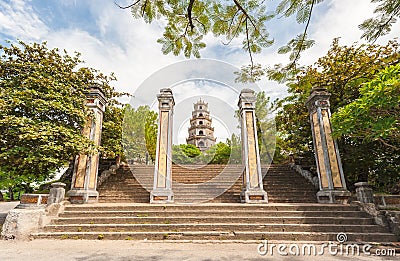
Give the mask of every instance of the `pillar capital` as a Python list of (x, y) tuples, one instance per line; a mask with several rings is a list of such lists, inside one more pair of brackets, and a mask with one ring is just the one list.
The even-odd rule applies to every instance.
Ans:
[(165, 111), (172, 110), (175, 104), (173, 94), (171, 89), (169, 88), (164, 88), (160, 90), (160, 94), (157, 95), (157, 98), (159, 102), (159, 109), (163, 111)]
[(103, 91), (100, 87), (96, 85), (92, 85), (85, 94), (86, 94), (87, 99), (86, 102), (86, 106), (89, 108), (94, 109), (98, 109), (103, 112), (105, 111), (106, 106), (107, 102), (106, 97)]
[(239, 100), (238, 105), (240, 110), (248, 109), (250, 110), (255, 109), (255, 104), (257, 99), (255, 94), (254, 90), (250, 89), (243, 89), (240, 94), (239, 96)]
[(311, 91), (309, 97), (306, 102), (306, 105), (309, 111), (310, 112), (311, 112), (315, 111), (318, 107), (323, 108), (329, 108), (330, 106), (329, 99), (331, 95), (325, 88), (321, 87), (314, 87)]

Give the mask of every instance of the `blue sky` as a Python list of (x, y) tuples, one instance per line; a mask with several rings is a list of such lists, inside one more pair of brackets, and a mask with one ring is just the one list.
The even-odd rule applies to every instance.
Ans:
[[(163, 55), (160, 50), (161, 46), (155, 42), (161, 36), (163, 23), (159, 22), (149, 25), (132, 17), (129, 10), (122, 10), (116, 7), (113, 0), (50, 0), (46, 1), (40, 0), (25, 1), (21, 0), (2, 0), (0, 4), (0, 43), (4, 44), (6, 39), (11, 40), (20, 39), (26, 41), (47, 41), (49, 46), (64, 49), (70, 52), (79, 51), (88, 66), (96, 68), (106, 73), (114, 72), (119, 80), (114, 84), (118, 90), (133, 92), (145, 79), (158, 70), (175, 62), (185, 60), (182, 56)], [(371, 17), (374, 6), (366, 0), (326, 0), (323, 4), (316, 7), (309, 31), (311, 38), (315, 39), (317, 44), (303, 56), (301, 62), (307, 64), (315, 62), (317, 58), (325, 54), (334, 37), (341, 37), (341, 43), (348, 44), (358, 40), (362, 32), (358, 30), (357, 25), (367, 18)], [(302, 30), (302, 25), (298, 25), (292, 20), (278, 19), (269, 30), (277, 45), (254, 57), (257, 62), (270, 65), (280, 62), (287, 62), (286, 56), (276, 54), (276, 49)], [(248, 55), (240, 49), (240, 40), (234, 42), (229, 46), (221, 46), (221, 40), (210, 35), (206, 37), (208, 47), (202, 51), (202, 58), (218, 59), (238, 67), (249, 62)], [(274, 83), (261, 80), (260, 87), (274, 97), (281, 96), (285, 88)], [(380, 40), (381, 44), (400, 33), (398, 22), (390, 35)], [(118, 0), (121, 5), (131, 3), (126, 0)]]
[[(133, 18), (129, 10), (122, 10), (116, 7), (113, 0), (50, 0), (46, 1), (40, 0), (2, 0), (0, 4), (0, 43), (4, 44), (6, 39), (14, 41), (18, 39), (26, 41), (47, 41), (50, 47), (58, 47), (71, 52), (76, 51), (80, 52), (87, 65), (107, 73), (114, 72), (119, 80), (114, 85), (118, 90), (132, 92), (148, 77), (157, 71), (166, 66), (186, 59), (181, 56), (163, 55), (160, 50), (161, 46), (155, 42), (162, 34), (162, 22), (155, 22), (151, 26)], [(325, 54), (334, 37), (341, 37), (341, 44), (349, 44), (359, 40), (361, 33), (357, 26), (365, 19), (372, 16), (374, 6), (366, 0), (325, 0), (323, 4), (316, 7), (309, 31), (310, 37), (316, 40), (317, 44), (303, 56), (301, 62), (305, 64), (312, 64), (319, 57)], [(292, 19), (287, 20), (280, 18), (270, 28), (271, 36), (275, 39), (276, 45), (255, 56), (255, 62), (271, 65), (281, 62), (287, 62), (286, 56), (276, 54), (276, 49), (302, 30), (303, 26), (295, 23)], [(240, 38), (229, 46), (222, 46), (221, 40), (209, 35), (206, 38), (208, 47), (201, 52), (203, 58), (217, 59), (239, 67), (249, 62), (249, 56), (240, 49)], [(284, 95), (285, 87), (264, 80), (259, 83), (260, 88), (265, 90), (274, 98)], [(382, 38), (379, 42), (384, 43), (389, 39), (400, 34), (398, 22), (389, 36)], [(120, 5), (129, 4), (129, 0), (119, 0)]]

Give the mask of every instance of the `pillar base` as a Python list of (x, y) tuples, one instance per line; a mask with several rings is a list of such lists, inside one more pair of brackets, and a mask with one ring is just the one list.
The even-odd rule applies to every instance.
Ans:
[(323, 203), (342, 204), (347, 204), (351, 194), (348, 190), (321, 190), (316, 193), (317, 197), (318, 203)]
[(154, 190), (150, 192), (150, 203), (153, 204), (157, 204), (174, 203), (174, 195), (172, 190)]
[(98, 201), (99, 194), (98, 192), (93, 190), (75, 189), (71, 189), (71, 190), (67, 192), (67, 197), (69, 197), (69, 201), (73, 204), (78, 204), (97, 203)]
[(268, 199), (267, 192), (261, 189), (256, 189), (252, 190), (243, 190), (240, 196), (241, 198), (241, 202), (244, 203), (268, 203)]

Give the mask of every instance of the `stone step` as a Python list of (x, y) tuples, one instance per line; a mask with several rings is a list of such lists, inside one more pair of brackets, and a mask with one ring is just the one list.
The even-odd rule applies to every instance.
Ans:
[(191, 210), (195, 210), (208, 212), (213, 211), (222, 211), (220, 210), (229, 211), (251, 211), (255, 210), (264, 211), (359, 211), (357, 206), (334, 204), (320, 204), (316, 203), (316, 204), (275, 204), (212, 204), (190, 205), (181, 205), (175, 204), (161, 205), (139, 204), (126, 204), (122, 205), (114, 204), (81, 205), (65, 205), (65, 211), (79, 211), (83, 210), (88, 211), (162, 211), (178, 211), (184, 209), (186, 211)]
[[(211, 197), (207, 194), (175, 193), (175, 199), (178, 203), (184, 201), (186, 202), (212, 200), (218, 199), (218, 198), (226, 200), (232, 197), (233, 201), (228, 202), (239, 202), (240, 196), (240, 192), (237, 193), (225, 194), (221, 194), (215, 198)], [(314, 203), (316, 200), (315, 196), (302, 195), (296, 194), (277, 194), (269, 193), (268, 198), (270, 203), (277, 202), (285, 202), (298, 203), (305, 202)], [(140, 202), (136, 200), (140, 200), (142, 202), (148, 202), (150, 197), (145, 195), (137, 195), (133, 193), (126, 193), (122, 194), (112, 193), (107, 194), (101, 194), (99, 198), (104, 201), (104, 200), (109, 199), (115, 201), (123, 200), (124, 201), (131, 200), (131, 202)]]
[[(239, 214), (242, 215), (259, 216), (268, 217), (280, 215), (284, 216), (303, 217), (355, 217), (369, 217), (367, 213), (358, 211), (295, 211), (297, 210), (289, 211), (270, 211), (254, 210), (250, 211), (244, 210), (240, 211), (232, 210), (222, 210), (220, 211), (208, 212), (207, 215), (212, 216), (235, 216)], [(183, 216), (190, 217), (197, 216), (203, 212), (203, 210), (186, 210), (172, 211), (168, 209), (157, 211), (148, 210), (142, 211), (103, 211), (66, 211), (58, 216), (63, 217), (109, 217), (120, 216), (118, 217), (133, 216), (137, 217), (152, 216), (164, 217), (167, 216)]]
[[(240, 194), (242, 190), (242, 178), (239, 177), (243, 169), (243, 165), (233, 165), (229, 166), (219, 165), (208, 165), (201, 168), (194, 169), (194, 165), (182, 166), (173, 165), (173, 181), (172, 185), (176, 201), (183, 203), (211, 201), (216, 202), (240, 202)], [(148, 202), (149, 192), (153, 186), (153, 180), (154, 166), (143, 166), (135, 165), (130, 168), (126, 166), (122, 169), (118, 170), (116, 175), (112, 175), (99, 189), (102, 202), (129, 202), (129, 198), (134, 202)], [(316, 202), (315, 191), (314, 187), (308, 183), (304, 178), (291, 170), (285, 165), (271, 165), (263, 182), (266, 190), (269, 194), (270, 202), (294, 203), (297, 202)], [(235, 182), (225, 180), (221, 178), (214, 179), (223, 169), (225, 174), (230, 172), (234, 176), (239, 176)], [(226, 191), (215, 200), (210, 195), (222, 193)], [(211, 185), (205, 182), (212, 180), (215, 182)], [(145, 197), (137, 197), (138, 194), (145, 194)], [(208, 190), (203, 190), (206, 185), (210, 186)], [(266, 172), (267, 168), (263, 167), (262, 170)]]
[[(230, 189), (238, 191), (241, 191), (242, 187), (242, 184), (229, 187), (221, 185), (207, 187), (207, 185), (203, 185), (195, 186), (197, 185), (189, 186), (183, 184), (171, 187), (173, 191), (178, 191), (182, 190), (191, 189), (195, 190), (199, 188), (203, 190), (208, 189), (211, 191), (214, 189), (222, 189), (226, 190)], [(287, 191), (312, 192), (316, 193), (316, 190), (313, 188), (295, 188), (291, 187), (269, 186), (264, 186), (264, 190), (268, 191), (266, 192), (273, 191), (281, 192)], [(101, 191), (118, 191), (125, 192), (134, 191), (138, 189), (140, 189), (144, 191), (146, 191), (146, 190), (142, 185), (128, 186), (124, 187), (120, 185), (120, 189), (116, 186), (112, 186), (107, 189), (103, 188), (99, 189), (99, 193)]]
[[(191, 231), (179, 232), (159, 231), (150, 233), (148, 232), (77, 232), (43, 232), (31, 234), (35, 238), (47, 238), (70, 239), (89, 239), (93, 240), (97, 239), (118, 240), (217, 240), (221, 241), (228, 240), (230, 241), (235, 240), (266, 240), (264, 239), (280, 241), (301, 241), (336, 242), (337, 233), (332, 233), (316, 232), (312, 233), (308, 232), (293, 232), (289, 233), (283, 232), (269, 232), (247, 231), (240, 231), (236, 232), (228, 231)], [(347, 235), (349, 242), (393, 242), (397, 239), (394, 235), (386, 233), (374, 233), (373, 236), (369, 233), (348, 233)]]
[[(228, 197), (222, 198), (216, 197), (218, 198), (175, 198), (175, 203), (185, 203), (189, 204), (198, 203), (212, 202), (217, 203), (217, 202), (222, 203), (240, 203), (241, 201), (239, 196), (236, 198), (232, 198)], [(142, 198), (138, 199), (134, 198), (114, 197), (107, 197), (105, 198), (100, 198), (99, 201), (101, 203), (108, 203), (106, 202), (115, 203), (130, 203), (134, 202), (137, 203), (149, 203), (151, 198)], [(272, 198), (268, 198), (269, 203), (311, 203), (315, 202), (315, 198), (305, 199), (284, 199), (280, 198), (276, 199)]]
[(99, 196), (99, 199), (108, 199), (106, 198), (113, 199), (123, 199), (140, 200), (145, 200), (145, 202), (149, 201), (150, 196), (141, 196), (129, 195), (119, 196), (109, 195), (105, 195), (103, 196)]
[(75, 217), (67, 218), (61, 217), (52, 221), (52, 224), (144, 224), (161, 224), (167, 221), (171, 224), (190, 223), (241, 223), (264, 224), (278, 223), (281, 224), (313, 224), (358, 225), (373, 225), (373, 218), (363, 218), (341, 217), (294, 217), (290, 216), (268, 217), (246, 216), (213, 216), (204, 214), (194, 217), (189, 217), (183, 216), (179, 217), (175, 216), (155, 217), (81, 217), (77, 218)]
[[(204, 189), (192, 188), (193, 189), (187, 188), (175, 188), (177, 189), (172, 189), (175, 195), (176, 194), (186, 194), (190, 195), (203, 194), (205, 195), (210, 194), (214, 192), (225, 192), (226, 190), (222, 188), (217, 188), (208, 190)], [(300, 196), (305, 195), (314, 195), (313, 191), (289, 190), (291, 191), (279, 190), (268, 190), (266, 187), (265, 191), (268, 193), (283, 195), (296, 195)], [(242, 192), (242, 188), (237, 190), (231, 190), (229, 191), (235, 193), (239, 194)]]
[[(201, 203), (211, 202), (218, 203), (240, 203), (241, 201), (240, 197), (234, 198), (220, 198), (175, 198), (175, 203), (184, 203), (188, 204)], [(133, 198), (111, 197), (101, 198), (99, 200), (100, 203), (108, 203), (106, 202), (115, 203), (133, 203), (131, 202), (140, 203), (149, 203), (151, 199), (147, 198), (141, 198), (139, 199)], [(296, 199), (284, 199), (278, 198), (280, 199), (269, 199), (269, 203), (311, 203), (315, 202), (315, 199), (304, 199), (300, 200)]]
[(156, 225), (152, 224), (79, 224), (51, 225), (47, 226), (43, 232), (129, 232), (143, 232), (141, 231), (152, 232), (162, 231), (171, 232), (198, 231), (231, 231), (235, 232), (242, 231), (267, 232), (285, 232), (289, 233), (294, 232), (325, 232), (348, 233), (386, 233), (386, 228), (375, 225), (365, 225), (361, 227), (357, 225), (313, 224), (314, 225), (304, 224), (259, 224), (217, 223), (210, 223), (194, 224), (190, 223), (174, 224), (169, 224), (167, 219), (165, 223)]
[[(236, 187), (227, 189), (223, 187), (208, 188), (202, 187), (195, 187), (191, 188), (183, 187), (173, 187), (172, 190), (175, 193), (212, 193), (216, 191), (222, 191), (220, 192), (226, 191), (239, 193), (242, 191), (242, 187)], [(265, 191), (269, 193), (284, 195), (285, 194), (298, 194), (298, 193), (310, 195), (314, 195), (317, 191), (311, 189), (307, 190), (294, 189), (274, 188), (264, 188)], [(99, 190), (99, 194), (113, 193), (117, 193), (121, 194), (128, 193), (133, 193), (137, 194), (137, 190), (133, 188), (126, 188), (119, 190), (115, 189), (103, 190)], [(141, 193), (148, 193), (150, 192), (143, 188), (142, 189)]]

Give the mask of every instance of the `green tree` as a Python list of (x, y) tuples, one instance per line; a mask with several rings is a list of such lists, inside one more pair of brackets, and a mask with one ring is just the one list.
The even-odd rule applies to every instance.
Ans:
[(255, 106), (256, 122), (258, 140), (260, 156), (262, 163), (271, 162), (273, 161), (276, 142), (276, 134), (275, 121), (272, 114), (273, 108), (271, 108), (270, 98), (266, 96), (265, 91), (257, 93), (257, 98)]
[[(283, 68), (287, 70), (295, 68), (301, 52), (312, 46), (315, 42), (307, 38), (307, 32), (310, 24), (313, 11), (323, 0), (281, 0), (275, 1), (253, 0), (231, 0), (227, 1), (205, 0), (169, 1), (135, 0), (131, 4), (120, 8), (130, 8), (134, 19), (142, 19), (147, 23), (151, 23), (156, 20), (167, 21), (162, 37), (158, 39), (158, 43), (162, 44), (162, 53), (167, 54), (172, 53), (176, 55), (182, 53), (187, 57), (200, 57), (200, 50), (206, 47), (203, 36), (210, 33), (218, 37), (223, 37), (223, 43), (228, 44), (235, 38), (242, 38), (242, 49), (250, 54), (250, 66), (244, 66), (239, 79), (252, 81), (260, 78), (265, 72), (261, 65), (253, 63), (253, 53), (259, 53), (264, 48), (271, 46), (273, 42), (268, 32), (272, 26), (276, 26), (277, 19), (284, 17), (290, 17), (295, 16), (297, 23), (304, 24), (304, 29), (285, 45), (278, 49), (278, 53), (289, 53), (291, 63)], [(387, 34), (400, 15), (400, 2), (393, 0), (371, 0), (372, 3), (379, 3), (375, 10), (377, 17), (368, 19), (359, 26), (364, 32), (363, 37), (372, 41), (376, 40), (379, 36)]]
[(148, 151), (150, 157), (152, 161), (155, 161), (156, 155), (157, 138), (158, 128), (157, 121), (158, 115), (156, 112), (150, 111), (147, 115), (145, 123), (145, 131), (146, 147)]
[(215, 152), (212, 159), (210, 163), (215, 164), (227, 164), (229, 161), (231, 153), (231, 148), (228, 144), (221, 142), (220, 142), (216, 144), (209, 150), (214, 150)]
[(227, 139), (226, 144), (230, 147), (231, 151), (230, 158), (230, 163), (233, 164), (241, 164), (242, 162), (242, 149), (241, 140), (239, 136), (234, 134), (232, 134), (230, 139)]
[[(364, 144), (373, 145), (369, 153), (376, 157), (372, 159), (372, 163), (369, 170), (368, 180), (379, 188), (384, 188), (380, 190), (396, 193), (400, 193), (400, 178), (398, 174), (400, 171), (400, 158), (399, 154), (400, 142), (400, 110), (399, 106), (400, 102), (400, 63), (386, 68), (375, 76), (373, 80), (363, 85), (360, 89), (360, 97), (343, 107), (333, 114), (332, 121), (334, 129), (334, 135), (345, 139), (358, 140)], [(380, 149), (376, 150), (377, 146)]]
[(80, 134), (89, 112), (85, 105), (86, 99), (85, 94), (91, 85), (99, 85), (104, 89), (107, 95), (115, 91), (108, 85), (113, 78), (104, 75), (93, 69), (82, 67), (78, 52), (73, 56), (68, 55), (66, 51), (60, 53), (58, 49), (48, 49), (45, 43), (39, 43), (27, 44), (21, 41), (17, 44), (12, 44), (8, 47), (0, 45), (1, 54), (0, 59), (0, 181), (0, 187), (7, 187), (13, 200), (12, 189), (18, 185), (46, 180), (59, 168), (65, 165), (78, 153), (95, 149), (87, 139)]
[(145, 163), (149, 156), (154, 160), (156, 152), (157, 128), (157, 113), (150, 110), (149, 106), (141, 106), (136, 109), (132, 107), (129, 104), (125, 106), (125, 110), (122, 131), (122, 143), (124, 150), (126, 159), (140, 163)]
[(191, 164), (202, 163), (202, 159), (199, 157), (201, 153), (200, 149), (195, 146), (191, 144), (181, 144), (177, 145), (173, 145), (172, 151), (172, 155), (173, 161), (176, 164)]
[[(342, 107), (347, 105), (359, 98), (363, 84), (372, 80), (378, 72), (389, 66), (400, 62), (399, 45), (397, 41), (391, 41), (386, 46), (372, 45), (364, 45), (340, 46), (336, 38), (333, 43), (331, 48), (325, 56), (319, 59), (315, 65), (304, 68), (297, 73), (288, 84), (290, 96), (278, 101), (275, 105), (279, 108), (276, 119), (278, 132), (285, 144), (283, 147), (287, 148), (299, 156), (305, 157), (310, 163), (314, 163), (310, 124), (308, 120), (309, 116), (304, 104), (310, 93), (311, 87), (320, 86), (326, 87), (331, 94), (330, 102), (333, 115)], [(366, 141), (359, 137), (344, 135), (338, 141), (346, 175), (351, 186), (357, 180), (369, 180), (380, 190), (391, 190), (398, 173), (398, 162), (396, 165), (397, 154), (385, 148), (384, 144), (378, 141)], [(379, 102), (374, 105), (376, 109), (380, 109)], [(380, 97), (376, 98), (372, 102), (378, 102)], [(337, 128), (343, 122), (337, 122)]]
[[(101, 138), (101, 143), (100, 150), (102, 158), (106, 159), (115, 158), (119, 156), (123, 159), (125, 158), (123, 150), (122, 141), (122, 125), (125, 113), (125, 105), (119, 102), (118, 98), (124, 96), (131, 96), (131, 94), (123, 92), (118, 92), (113, 88), (109, 88), (107, 85), (101, 88), (104, 89), (106, 98), (107, 100), (107, 104), (103, 119), (102, 133)], [(113, 74), (111, 74), (112, 80), (116, 80)]]
[(120, 107), (116, 106), (107, 106), (106, 110), (104, 114), (101, 143), (101, 152), (102, 158), (108, 159), (109, 158), (114, 158), (118, 156), (124, 157), (123, 149), (122, 144), (122, 124), (124, 116), (124, 109)]
[(338, 137), (346, 136), (353, 137), (360, 139), (366, 142), (376, 141), (380, 142), (389, 149), (400, 150), (398, 144), (400, 140), (400, 63), (386, 68), (377, 74), (372, 81), (367, 82), (359, 89), (360, 97), (345, 106), (340, 108), (332, 117), (332, 123), (335, 130), (334, 134)]

